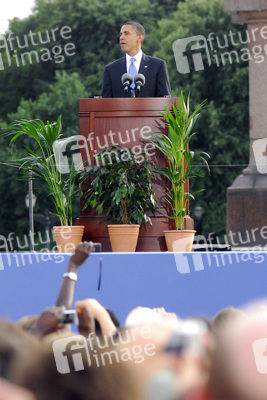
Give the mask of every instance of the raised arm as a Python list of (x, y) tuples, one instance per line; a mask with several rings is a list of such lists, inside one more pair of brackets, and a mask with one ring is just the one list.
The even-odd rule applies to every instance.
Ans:
[(91, 252), (93, 248), (93, 242), (81, 242), (77, 247), (71, 257), (66, 272), (63, 276), (63, 280), (58, 296), (56, 303), (56, 306), (60, 307), (63, 306), (67, 309), (70, 309), (73, 301), (74, 289), (77, 278), (78, 269), (86, 260)]

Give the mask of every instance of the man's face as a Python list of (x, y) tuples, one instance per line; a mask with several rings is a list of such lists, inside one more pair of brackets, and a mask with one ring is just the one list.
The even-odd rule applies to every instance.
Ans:
[(125, 25), (121, 27), (120, 36), (120, 42), (121, 50), (126, 53), (127, 53), (131, 56), (135, 55), (140, 51), (143, 39), (144, 39), (143, 35), (138, 35), (134, 27), (130, 25)]

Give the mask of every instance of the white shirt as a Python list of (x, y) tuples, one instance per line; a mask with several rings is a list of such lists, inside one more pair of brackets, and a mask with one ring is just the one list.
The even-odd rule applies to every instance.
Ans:
[(129, 70), (129, 69), (132, 57), (133, 58), (135, 58), (135, 62), (134, 62), (137, 72), (137, 74), (139, 70), (143, 54), (142, 50), (138, 53), (133, 57), (129, 55), (126, 52), (126, 59), (127, 71), (128, 74)]

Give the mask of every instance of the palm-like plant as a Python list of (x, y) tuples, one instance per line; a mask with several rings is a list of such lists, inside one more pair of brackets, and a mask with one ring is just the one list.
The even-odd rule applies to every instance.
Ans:
[[(168, 205), (170, 210), (168, 218), (174, 220), (176, 229), (184, 229), (184, 218), (186, 214), (187, 204), (190, 198), (195, 198), (190, 192), (185, 193), (185, 183), (187, 179), (195, 176), (204, 177), (196, 171), (197, 167), (195, 161), (200, 159), (209, 170), (206, 158), (210, 158), (208, 154), (204, 152), (198, 154), (188, 150), (190, 140), (196, 132), (192, 132), (201, 110), (205, 104), (206, 100), (199, 104), (191, 114), (189, 104), (190, 97), (189, 94), (186, 103), (182, 91), (180, 95), (180, 100), (176, 108), (173, 104), (172, 109), (173, 113), (166, 107), (166, 114), (162, 113), (168, 125), (168, 135), (155, 134), (150, 140), (159, 151), (164, 154), (167, 164), (165, 167), (157, 168), (156, 172), (162, 175), (167, 179), (166, 194), (164, 199)], [(201, 189), (197, 193), (205, 189)]]
[(73, 217), (72, 201), (74, 197), (81, 194), (81, 189), (76, 184), (76, 178), (79, 172), (72, 163), (67, 174), (62, 175), (60, 167), (57, 163), (55, 152), (55, 147), (61, 136), (62, 125), (60, 116), (56, 122), (52, 123), (48, 121), (46, 125), (40, 120), (29, 121), (24, 119), (16, 123), (12, 128), (12, 133), (14, 135), (9, 143), (15, 142), (20, 136), (24, 135), (35, 141), (35, 145), (31, 148), (28, 146), (24, 146), (28, 153), (26, 157), (16, 160), (18, 166), (23, 169), (25, 173), (30, 169), (32, 172), (32, 179), (42, 185), (46, 192), (51, 198), (55, 206), (56, 211), (54, 214), (59, 217), (61, 225), (72, 225)]

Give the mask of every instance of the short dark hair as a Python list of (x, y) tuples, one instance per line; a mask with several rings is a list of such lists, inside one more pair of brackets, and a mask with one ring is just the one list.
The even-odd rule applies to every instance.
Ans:
[(124, 25), (129, 25), (133, 26), (136, 31), (138, 35), (142, 35), (145, 36), (145, 29), (140, 23), (133, 21), (128, 21), (123, 24)]

